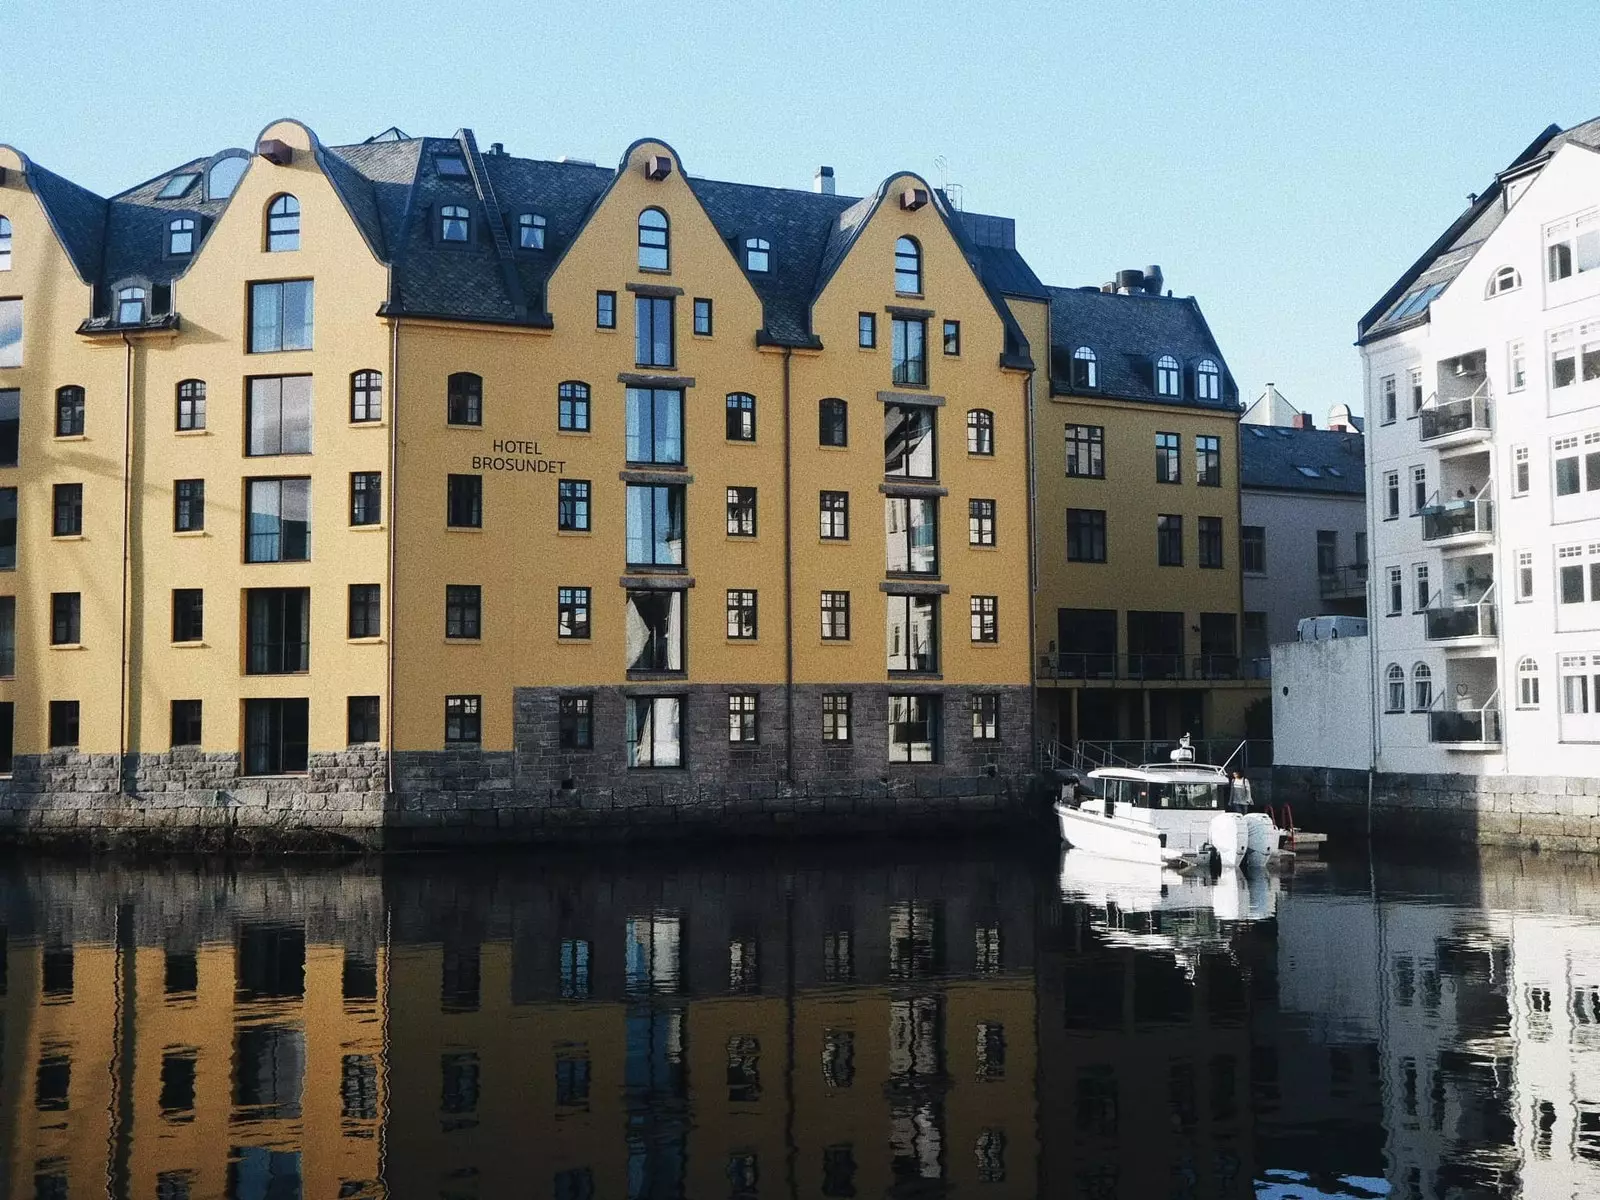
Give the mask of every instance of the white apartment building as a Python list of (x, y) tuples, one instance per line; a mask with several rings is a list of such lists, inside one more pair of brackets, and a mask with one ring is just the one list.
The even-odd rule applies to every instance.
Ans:
[(1358, 334), (1364, 365), (1371, 590), (1370, 602), (1376, 766), (1380, 772), (1600, 776), (1600, 118), (1566, 131), (1551, 126), (1508, 166), (1361, 320)]

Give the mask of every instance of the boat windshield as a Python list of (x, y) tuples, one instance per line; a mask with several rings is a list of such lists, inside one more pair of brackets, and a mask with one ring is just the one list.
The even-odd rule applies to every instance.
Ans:
[(1216, 810), (1225, 807), (1225, 785), (1220, 783), (1198, 782), (1170, 782), (1131, 780), (1106, 780), (1105, 784), (1107, 799), (1119, 804), (1126, 804), (1142, 808), (1192, 810)]

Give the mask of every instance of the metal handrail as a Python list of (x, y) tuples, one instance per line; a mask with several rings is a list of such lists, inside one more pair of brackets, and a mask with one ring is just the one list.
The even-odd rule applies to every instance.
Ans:
[(1243, 670), (1244, 663), (1239, 654), (1131, 653), (1052, 651), (1038, 656), (1037, 678), (1061, 679), (1148, 681), (1238, 679), (1248, 677)]
[(1500, 689), (1496, 688), (1487, 702), (1479, 708), (1429, 711), (1429, 743), (1498, 745), (1502, 740), (1501, 715), (1499, 702)]

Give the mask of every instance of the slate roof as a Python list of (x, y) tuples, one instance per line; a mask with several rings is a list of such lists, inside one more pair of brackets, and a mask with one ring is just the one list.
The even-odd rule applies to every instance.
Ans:
[[(1051, 389), (1054, 394), (1103, 396), (1165, 405), (1237, 412), (1240, 408), (1237, 386), (1195, 298), (1104, 292), (1097, 288), (1049, 288), (1051, 315)], [(1208, 357), (1218, 363), (1222, 372), (1221, 397), (1216, 401), (1197, 400), (1194, 376), (1196, 364)], [(1158, 394), (1155, 385), (1155, 362), (1165, 353), (1177, 358), (1183, 370), (1182, 392), (1176, 397)], [(1092, 348), (1097, 358), (1098, 382), (1092, 390), (1071, 387), (1071, 361), (1079, 346)]]
[(1365, 494), (1365, 465), (1362, 435), (1345, 432), (1242, 424), (1240, 431), (1240, 479), (1242, 488), (1324, 493), (1358, 496)]
[(1428, 306), (1410, 308), (1407, 302), (1427, 288), (1436, 287), (1442, 295), (1506, 216), (1503, 194), (1505, 177), (1535, 169), (1566, 143), (1600, 151), (1600, 116), (1564, 131), (1552, 124), (1539, 134), (1474, 200), (1419, 259), (1397, 280), (1359, 321), (1357, 344), (1363, 344), (1424, 323), (1428, 318)]
[(28, 182), (65, 249), (81, 281), (91, 283), (98, 279), (106, 232), (106, 201), (97, 195), (25, 158)]
[[(183, 274), (197, 257), (214, 223), (228, 207), (229, 199), (205, 199), (204, 176), (212, 160), (210, 156), (189, 161), (111, 198), (107, 203), (107, 235), (99, 276), (108, 287), (136, 279), (153, 284), (169, 283)], [(192, 255), (171, 258), (165, 254), (167, 223), (181, 216), (198, 220)], [(173, 177), (186, 174), (202, 176), (184, 196), (163, 200), (158, 194)]]

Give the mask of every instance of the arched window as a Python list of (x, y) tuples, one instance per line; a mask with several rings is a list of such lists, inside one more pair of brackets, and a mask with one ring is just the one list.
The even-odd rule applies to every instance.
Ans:
[(521, 249), (543, 250), (545, 245), (547, 222), (543, 215), (534, 213), (523, 213), (518, 216), (518, 244)]
[(206, 385), (204, 381), (190, 378), (179, 383), (176, 389), (176, 428), (181, 431), (194, 430), (204, 430), (206, 426)]
[(1095, 352), (1087, 346), (1080, 346), (1074, 351), (1072, 365), (1072, 387), (1095, 389), (1098, 385), (1098, 364)]
[(753, 237), (745, 239), (745, 266), (748, 271), (764, 273), (770, 270), (770, 243), (765, 239)]
[(824, 446), (843, 447), (848, 445), (848, 409), (846, 400), (835, 398), (828, 398), (820, 401), (819, 408), (819, 445)]
[(212, 200), (223, 199), (230, 197), (245, 173), (249, 163), (249, 159), (241, 155), (231, 155), (215, 162), (209, 170), (206, 187), (207, 197)]
[(668, 271), (670, 267), (668, 218), (662, 210), (652, 207), (642, 211), (638, 219), (638, 265), (641, 269), (655, 271)]
[(1524, 709), (1536, 709), (1540, 707), (1540, 692), (1537, 662), (1532, 657), (1523, 657), (1517, 666), (1518, 707)]
[(360, 370), (351, 375), (350, 421), (354, 423), (375, 422), (382, 420), (383, 377), (381, 372), (374, 370)]
[(481, 377), (475, 373), (459, 372), (449, 375), (447, 383), (447, 422), (454, 425), (482, 426), (483, 391)]
[(922, 290), (922, 267), (920, 246), (915, 239), (908, 237), (900, 237), (895, 243), (895, 289), (898, 293), (913, 294), (920, 294)]
[(8, 218), (0, 214), (0, 271), (7, 271), (11, 269), (12, 242), (12, 226)]
[(1406, 703), (1406, 678), (1404, 669), (1396, 662), (1388, 667), (1386, 674), (1386, 704), (1385, 711), (1391, 713), (1400, 713), (1405, 711)]
[(443, 205), (440, 209), (440, 240), (444, 242), (467, 243), (470, 236), (470, 213), (466, 207), (457, 205)]
[(1418, 662), (1414, 665), (1412, 674), (1413, 692), (1413, 711), (1426, 711), (1432, 707), (1434, 697), (1431, 670), (1425, 663)]
[(590, 429), (590, 389), (586, 383), (578, 381), (565, 381), (558, 386), (558, 428), (564, 431), (585, 432)]
[(56, 397), (56, 437), (82, 436), (85, 431), (85, 389), (74, 384), (57, 388)]
[(268, 208), (266, 249), (270, 252), (294, 251), (300, 248), (300, 207), (296, 197), (289, 194), (282, 194), (273, 199)]
[(117, 294), (116, 322), (125, 325), (142, 323), (145, 317), (147, 293), (143, 287), (131, 286), (120, 289)]
[(1520, 273), (1512, 266), (1503, 266), (1495, 271), (1488, 281), (1486, 292), (1486, 298), (1491, 298), (1516, 289), (1521, 286)]
[(755, 396), (746, 393), (736, 392), (726, 395), (726, 439), (732, 441), (754, 441), (756, 436)]
[(994, 421), (992, 411), (975, 408), (967, 413), (967, 448), (969, 454), (980, 455), (994, 455)]
[(168, 223), (168, 231), (167, 254), (174, 256), (187, 256), (193, 253), (196, 222), (193, 218), (175, 218)]
[(1177, 361), (1172, 355), (1161, 355), (1156, 364), (1156, 390), (1159, 395), (1177, 397), (1180, 393), (1180, 369)]
[(1215, 401), (1220, 399), (1220, 368), (1214, 360), (1204, 359), (1196, 367), (1196, 387), (1198, 399), (1205, 401)]

